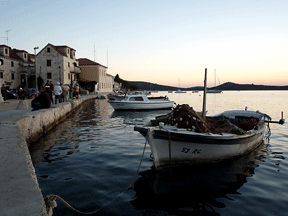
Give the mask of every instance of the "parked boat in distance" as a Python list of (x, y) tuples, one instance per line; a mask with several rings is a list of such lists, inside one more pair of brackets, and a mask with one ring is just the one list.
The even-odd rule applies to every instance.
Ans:
[(212, 90), (207, 90), (207, 93), (222, 93), (222, 91), (221, 90), (211, 89)]
[(179, 89), (178, 89), (174, 92), (177, 93), (186, 93), (186, 91), (183, 91)]
[(249, 153), (260, 145), (268, 131), (267, 122), (284, 124), (283, 118), (278, 122), (272, 122), (269, 116), (260, 112), (243, 110), (230, 110), (214, 116), (205, 119), (200, 116), (191, 108), (178, 107), (183, 105), (179, 105), (173, 109), (173, 112), (165, 117), (162, 116), (158, 121), (159, 125), (157, 126), (141, 127), (135, 126), (134, 130), (140, 132), (148, 142), (151, 148), (155, 167), (157, 170), (168, 167), (175, 166), (192, 165), (214, 163), (240, 156)]
[(156, 97), (149, 97), (148, 98), (146, 94), (137, 94), (133, 95), (128, 95), (121, 97), (123, 98), (116, 97), (118, 98), (109, 97), (110, 100), (108, 101), (111, 106), (112, 106), (114, 110), (147, 110), (166, 109), (170, 109), (174, 106), (174, 101), (170, 101), (167, 96), (163, 97), (164, 96)]

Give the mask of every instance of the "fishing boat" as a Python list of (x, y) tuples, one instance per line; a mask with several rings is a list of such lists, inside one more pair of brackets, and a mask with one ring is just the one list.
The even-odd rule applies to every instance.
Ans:
[(186, 104), (182, 105), (177, 105), (169, 115), (157, 117), (152, 126), (140, 127), (135, 125), (134, 130), (141, 133), (149, 144), (151, 148), (155, 167), (157, 170), (171, 166), (194, 165), (212, 163), (234, 158), (248, 153), (252, 151), (260, 145), (266, 136), (269, 136), (270, 129), (267, 123), (277, 123), (284, 124), (283, 113), (281, 119), (277, 122), (272, 121), (268, 115), (257, 111), (239, 110), (229, 110), (214, 116), (206, 117), (206, 75), (207, 71), (205, 70), (204, 92), (202, 116), (193, 110), (193, 108)]
[(170, 101), (168, 97), (162, 97), (164, 96), (156, 97), (149, 97), (148, 98), (146, 94), (136, 94), (134, 95), (127, 95), (122, 98), (117, 97), (119, 98), (116, 99), (111, 97), (109, 101), (108, 101), (111, 106), (112, 106), (114, 110), (149, 110), (166, 109), (170, 109), (174, 106), (174, 101)]
[(189, 130), (186, 128), (180, 128), (174, 125), (166, 125), (162, 122), (160, 122), (159, 126), (141, 127), (135, 126), (134, 130), (140, 132), (146, 139), (150, 145), (153, 156), (155, 168), (159, 169), (172, 166), (182, 165), (214, 163), (240, 156), (248, 153), (257, 148), (268, 134), (269, 129), (266, 124), (272, 119), (267, 115), (256, 111), (240, 110), (230, 110), (214, 116), (205, 118), (214, 121), (216, 126), (217, 122), (225, 120), (226, 128), (234, 129), (231, 131), (226, 131), (218, 133), (193, 131), (193, 125)]

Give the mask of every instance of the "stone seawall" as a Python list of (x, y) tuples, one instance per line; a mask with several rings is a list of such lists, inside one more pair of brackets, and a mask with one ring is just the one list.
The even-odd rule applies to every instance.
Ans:
[(31, 112), (30, 115), (25, 118), (20, 120), (17, 122), (19, 126), (24, 139), (26, 140), (28, 147), (29, 147), (31, 142), (35, 142), (36, 141), (55, 126), (56, 125), (63, 120), (73, 112), (80, 105), (85, 101), (92, 98), (96, 98), (95, 94), (94, 96), (87, 96), (84, 98), (77, 99), (67, 103), (63, 103), (52, 109), (46, 109), (40, 110), (36, 112)]
[[(85, 101), (97, 97), (94, 95), (90, 95), (79, 99), (64, 103), (59, 104), (55, 107), (31, 112), (30, 109), (26, 110), (15, 110), (0, 112), (1, 116), (0, 121), (0, 160), (1, 164), (0, 169), (0, 192), (1, 196), (0, 203), (0, 216), (16, 215), (31, 216), (47, 215), (43, 196), (39, 187), (37, 179), (28, 148), (29, 143), (36, 141), (56, 125), (63, 120)], [(6, 119), (3, 115), (7, 115)]]

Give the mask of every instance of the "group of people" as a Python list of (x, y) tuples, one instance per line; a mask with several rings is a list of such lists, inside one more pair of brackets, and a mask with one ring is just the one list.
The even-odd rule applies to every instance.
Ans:
[[(32, 95), (30, 91), (27, 88), (23, 90), (24, 89), (20, 87), (18, 91), (17, 92), (17, 98), (23, 100), (26, 98), (30, 99)], [(3, 84), (2, 83), (1, 92), (2, 96), (5, 102), (8, 98), (9, 100), (9, 97), (7, 97), (7, 93), (8, 95), (7, 91), (9, 91), (9, 87), (7, 87)]]
[[(76, 84), (76, 85), (73, 92), (72, 89), (72, 85), (66, 85), (68, 84), (63, 85), (59, 82), (54, 86), (52, 82), (48, 80), (45, 85), (45, 87), (41, 87), (39, 90), (39, 95), (36, 94), (36, 97), (31, 101), (32, 111), (45, 108), (50, 108), (54, 101), (53, 95), (55, 95), (55, 104), (67, 101), (69, 100), (69, 98), (75, 97), (77, 100), (79, 97), (79, 84)], [(31, 95), (31, 94), (27, 89), (23, 90), (21, 86), (17, 92), (17, 97), (22, 100), (26, 98), (30, 99)], [(6, 100), (7, 88), (4, 84), (3, 84), (1, 88), (1, 93), (4, 100)]]
[[(59, 82), (54, 86), (52, 82), (53, 81), (47, 81), (46, 85), (45, 83), (45, 89), (44, 87), (39, 89), (40, 95), (38, 96), (32, 100), (31, 105), (33, 109), (32, 110), (32, 111), (44, 108), (50, 108), (53, 103), (53, 93), (55, 96), (55, 104), (57, 104), (57, 100), (59, 103), (67, 101), (70, 98), (72, 98), (72, 86), (67, 85), (63, 85)], [(79, 84), (77, 84), (74, 91), (76, 99), (80, 98), (79, 97)]]

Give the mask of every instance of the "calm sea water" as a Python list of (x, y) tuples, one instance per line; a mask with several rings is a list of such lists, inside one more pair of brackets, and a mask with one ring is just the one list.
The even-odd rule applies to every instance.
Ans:
[[(106, 100), (91, 100), (85, 104), (70, 117), (47, 135), (36, 143), (30, 149), (38, 180), (43, 195), (57, 194), (78, 210), (85, 212), (90, 212), (101, 208), (97, 215), (230, 215), (288, 215), (288, 124), (281, 125), (275, 124), (270, 125), (272, 133), (269, 140), (265, 141), (260, 147), (250, 154), (228, 162), (205, 166), (178, 168), (168, 172), (156, 172), (153, 168), (153, 162), (150, 157), (151, 149), (147, 146), (139, 174), (129, 190), (124, 191), (132, 181), (139, 165), (145, 142), (145, 138), (133, 129), (135, 125), (144, 125), (156, 116), (168, 113), (170, 111), (128, 112), (115, 112)], [(280, 111), (284, 111), (284, 118), (288, 113), (288, 91), (233, 91), (220, 94), (207, 94), (207, 106), (208, 114), (212, 115), (230, 109), (244, 109), (246, 105), (250, 110), (257, 110), (269, 114), (273, 120), (280, 120)], [(197, 93), (173, 94), (166, 92), (159, 92), (152, 95), (166, 95), (172, 100), (179, 104), (188, 104), (198, 111), (202, 109), (203, 92)], [(54, 210), (54, 215), (77, 215), (57, 200), (58, 205)]]

